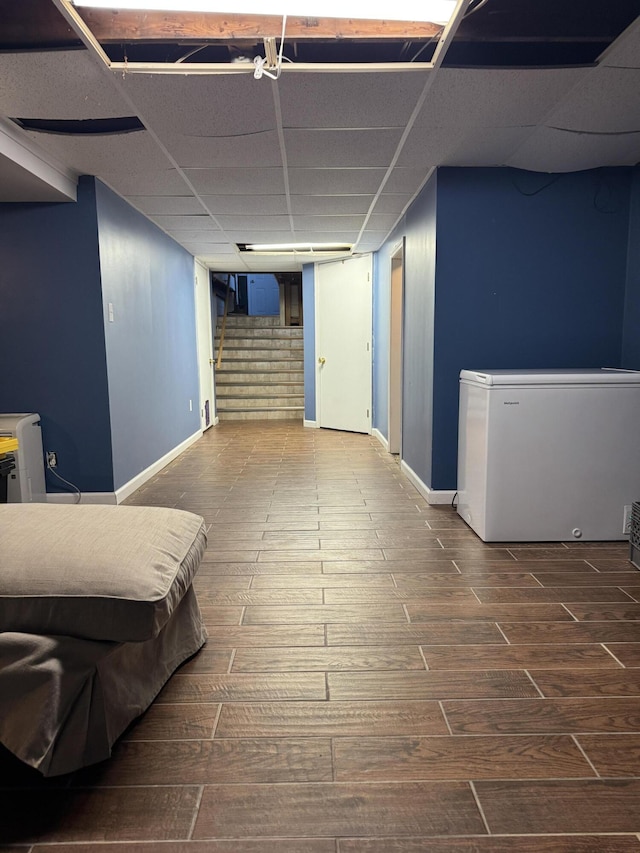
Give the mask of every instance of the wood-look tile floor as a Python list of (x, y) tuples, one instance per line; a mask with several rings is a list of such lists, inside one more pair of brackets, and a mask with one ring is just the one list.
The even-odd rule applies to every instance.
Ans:
[(146, 714), (125, 733), (108, 762), (64, 778), (44, 781), (4, 754), (0, 758), (0, 853), (397, 853), (640, 853), (640, 574), (629, 561), (626, 543), (482, 543), (449, 507), (430, 507), (400, 473), (397, 462), (370, 436), (304, 428), (295, 422), (228, 423), (214, 428), (127, 502), (179, 507), (202, 514), (209, 525), (209, 546), (195, 583), (210, 636), (206, 647), (175, 674)]

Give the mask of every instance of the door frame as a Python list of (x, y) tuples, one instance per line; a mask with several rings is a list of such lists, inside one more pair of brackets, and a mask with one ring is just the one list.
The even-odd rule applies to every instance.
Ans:
[[(195, 331), (196, 339), (199, 385), (199, 401), (200, 425), (203, 432), (210, 427), (218, 423), (216, 412), (215, 385), (213, 363), (213, 337), (211, 283), (209, 270), (198, 260), (194, 258), (194, 297), (196, 316), (196, 326)], [(205, 403), (209, 398), (209, 424), (206, 424), (205, 411)]]

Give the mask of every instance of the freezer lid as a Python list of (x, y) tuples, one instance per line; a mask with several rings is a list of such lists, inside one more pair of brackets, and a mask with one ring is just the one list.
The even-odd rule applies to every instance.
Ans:
[(614, 368), (585, 368), (583, 369), (520, 369), (470, 370), (465, 369), (460, 372), (460, 382), (485, 387), (502, 386), (506, 385), (513, 386), (584, 385), (640, 385), (640, 371), (618, 369)]

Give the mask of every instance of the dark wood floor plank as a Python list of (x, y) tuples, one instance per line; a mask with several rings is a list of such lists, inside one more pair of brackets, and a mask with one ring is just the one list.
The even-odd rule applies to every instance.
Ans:
[(608, 652), (600, 644), (580, 644), (556, 646), (540, 644), (518, 645), (474, 645), (441, 647), (425, 645), (421, 647), (429, 670), (463, 670), (468, 671), (494, 669), (571, 669), (615, 669), (621, 667)]
[(264, 738), (133, 742), (122, 743), (117, 746), (110, 761), (104, 762), (96, 768), (88, 768), (76, 774), (72, 783), (75, 787), (124, 785), (141, 786), (156, 786), (165, 784), (169, 776), (174, 784), (186, 785), (328, 781), (332, 780), (332, 765), (331, 746), (329, 739), (307, 737), (270, 739)]
[(402, 734), (447, 734), (448, 730), (438, 703), (426, 701), (412, 702), (390, 700), (386, 701), (302, 702), (270, 702), (250, 704), (231, 704), (223, 706), (216, 732), (216, 737), (319, 737)]
[(613, 621), (617, 620), (630, 621), (640, 621), (640, 603), (635, 603), (630, 600), (628, 604), (589, 604), (569, 603), (566, 605), (571, 614), (579, 621)]
[(640, 843), (635, 836), (602, 835), (583, 836), (573, 835), (564, 837), (557, 835), (541, 835), (497, 837), (484, 837), (441, 839), (338, 839), (338, 853), (639, 853)]
[(260, 626), (248, 625), (222, 627), (218, 626), (208, 627), (208, 645), (217, 645), (237, 647), (253, 647), (306, 646), (319, 646), (324, 645), (325, 639), (323, 625), (319, 624), (306, 625), (302, 624), (294, 625), (278, 625)]
[(407, 618), (401, 603), (392, 603), (387, 605), (368, 605), (364, 604), (338, 605), (290, 606), (248, 606), (244, 612), (243, 625), (260, 625), (295, 624), (301, 622), (308, 624), (319, 623), (337, 623), (366, 622), (378, 619), (382, 622), (396, 622), (407, 623)]
[(544, 587), (587, 586), (634, 587), (640, 586), (640, 573), (636, 570), (632, 571), (580, 573), (573, 572), (533, 571), (533, 575)]
[(547, 697), (591, 697), (640, 696), (640, 669), (620, 669), (608, 671), (584, 671), (580, 672), (532, 670), (531, 676), (543, 695)]
[[(425, 670), (425, 665), (418, 646), (406, 646), (393, 646), (316, 647), (303, 647), (288, 649), (241, 649), (237, 651), (233, 663), (232, 672), (270, 672), (356, 670)], [(615, 666), (613, 659), (609, 657)]]
[(165, 705), (154, 703), (143, 715), (136, 720), (123, 736), (123, 740), (153, 740), (208, 739), (212, 736), (221, 706), (217, 703), (189, 704), (181, 704)]
[(195, 786), (165, 786), (152, 788), (104, 788), (37, 790), (4, 790), (0, 792), (2, 803), (2, 839), (8, 843), (107, 841), (184, 839), (188, 837), (196, 811), (200, 789)]
[(620, 589), (613, 586), (600, 586), (591, 587), (583, 586), (545, 587), (536, 589), (532, 588), (523, 589), (517, 588), (496, 588), (474, 587), (474, 592), (482, 603), (529, 603), (552, 602), (627, 602), (631, 601), (630, 597)]
[(286, 700), (305, 700), (325, 698), (325, 681), (322, 673), (279, 673), (266, 675), (226, 674), (175, 675), (161, 692), (156, 700), (158, 704), (169, 703), (245, 701)]
[(478, 599), (470, 587), (462, 587), (458, 588), (433, 588), (428, 590), (411, 588), (395, 589), (352, 588), (330, 589), (325, 590), (325, 603), (330, 604), (374, 604), (394, 602), (407, 603), (438, 604), (461, 604), (468, 603), (477, 604)]
[[(285, 839), (252, 839), (212, 839), (205, 841), (177, 841), (163, 842), (161, 847), (156, 848), (158, 853), (336, 853), (336, 843), (334, 839), (307, 839), (303, 838)], [(146, 843), (123, 843), (116, 846), (104, 844), (54, 845), (36, 845), (32, 853), (151, 853), (150, 845)], [(6, 853), (25, 853), (25, 848), (7, 848)], [(624, 850), (615, 848), (611, 853), (628, 853)], [(0, 853), (5, 853), (5, 848), (0, 847)]]
[(427, 574), (417, 573), (394, 572), (393, 576), (399, 590), (429, 590), (443, 588), (469, 588), (477, 586), (484, 587), (530, 587), (539, 588), (539, 584), (530, 573), (516, 572), (467, 572), (459, 574), (448, 573), (444, 574), (431, 573)]
[(349, 625), (331, 624), (326, 627), (328, 645), (398, 645), (402, 644), (419, 645), (451, 644), (456, 645), (466, 643), (505, 643), (504, 637), (496, 625), (492, 623), (467, 623), (459, 622), (449, 623), (440, 622), (436, 623), (379, 624), (366, 623)]
[(477, 700), (466, 701), (444, 700), (442, 706), (453, 734), (528, 734), (596, 732), (608, 733), (619, 732), (640, 732), (640, 704), (635, 698), (553, 698), (555, 699)]
[(257, 589), (253, 588), (249, 590), (207, 591), (197, 595), (203, 614), (208, 606), (216, 605), (314, 605), (323, 603), (322, 589)]
[(515, 782), (479, 781), (475, 787), (491, 833), (532, 833), (555, 832), (567, 833), (612, 832), (640, 832), (640, 780), (610, 781), (586, 780), (582, 781), (553, 781)]
[(579, 735), (576, 739), (599, 774), (605, 777), (640, 777), (640, 733), (638, 734), (595, 735)]
[(295, 589), (310, 588), (314, 589), (329, 588), (357, 587), (361, 588), (390, 589), (395, 586), (390, 572), (373, 574), (362, 573), (358, 574), (323, 574), (260, 575), (253, 577), (252, 589)]
[(439, 783), (410, 782), (391, 784), (334, 783), (330, 784), (209, 786), (205, 788), (193, 837), (199, 839), (213, 837), (272, 836), (343, 836), (348, 834), (391, 835), (441, 835), (484, 832), (484, 826), (469, 785), (457, 782)]
[(611, 642), (607, 643), (607, 647), (616, 658), (626, 667), (640, 667), (640, 641), (638, 642)]
[(602, 643), (629, 642), (640, 641), (640, 623), (636, 622), (627, 623), (619, 621), (611, 622), (566, 622), (562, 623), (544, 622), (512, 623), (500, 621), (499, 626), (509, 642), (518, 644), (523, 643), (544, 643), (557, 644), (591, 642)]
[(493, 622), (508, 621), (573, 621), (570, 613), (560, 604), (486, 604), (450, 605), (427, 605), (410, 603), (406, 605), (411, 622), (448, 621), (462, 620), (467, 621), (489, 621)]
[(454, 671), (440, 672), (435, 671), (423, 672), (329, 673), (327, 677), (330, 700), (409, 699), (484, 698), (534, 697), (539, 695), (534, 686), (524, 673), (517, 671), (475, 671), (471, 673)]
[(377, 781), (479, 779), (594, 777), (595, 774), (570, 736), (532, 736), (528, 737), (490, 736), (448, 737), (337, 738), (334, 743), (334, 756), (337, 781)]

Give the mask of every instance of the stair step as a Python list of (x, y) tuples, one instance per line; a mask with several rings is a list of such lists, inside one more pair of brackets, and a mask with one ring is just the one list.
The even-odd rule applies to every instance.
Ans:
[(268, 349), (248, 348), (224, 345), (222, 362), (229, 359), (242, 359), (247, 358), (255, 360), (281, 360), (293, 358), (302, 359), (303, 355), (302, 347), (295, 350), (287, 348)]
[(245, 397), (234, 395), (228, 396), (218, 396), (217, 401), (218, 407), (223, 410), (238, 408), (246, 409), (263, 408), (299, 407), (304, 405), (304, 398), (300, 395), (280, 395), (272, 397), (265, 395), (253, 397)]
[(223, 362), (222, 367), (216, 371), (216, 384), (226, 385), (239, 384), (259, 384), (262, 386), (268, 383), (277, 385), (286, 384), (292, 382), (303, 383), (304, 379), (303, 371), (299, 369), (295, 370), (262, 371), (258, 370), (232, 368), (226, 367)]
[(240, 421), (283, 420), (302, 421), (305, 413), (301, 410), (284, 410), (256, 411), (244, 411), (222, 412), (218, 415), (221, 421)]
[(263, 327), (281, 326), (279, 315), (257, 316), (251, 316), (240, 314), (231, 314), (227, 314), (227, 326), (249, 326), (253, 328)]
[[(304, 396), (304, 384), (299, 382), (284, 384), (270, 384), (265, 388), (265, 384), (247, 383), (237, 383), (229, 384), (217, 382), (217, 398), (223, 397), (227, 398), (232, 396), (243, 397), (250, 397), (273, 396), (277, 397), (290, 396), (295, 396), (299, 397)], [(264, 394), (264, 390), (268, 390), (269, 394)]]
[[(272, 370), (276, 372), (283, 371), (303, 371), (303, 361), (299, 359), (257, 360), (245, 358), (232, 358), (226, 360), (226, 369), (237, 372), (244, 372), (249, 370), (266, 372)], [(225, 364), (223, 359), (223, 368)]]
[[(303, 331), (302, 327), (282, 327), (284, 326), (254, 328), (233, 326), (231, 327), (227, 326), (225, 332), (225, 339), (230, 337), (235, 339), (241, 337), (249, 339), (282, 340), (299, 340), (303, 339)], [(219, 338), (221, 331), (221, 325), (216, 326), (216, 338)]]
[[(237, 349), (253, 349), (276, 350), (288, 351), (295, 350), (303, 351), (303, 342), (302, 338), (251, 338), (244, 336), (241, 337), (225, 336), (223, 353), (232, 348)], [(217, 338), (213, 343), (217, 352), (219, 347), (219, 340)]]

